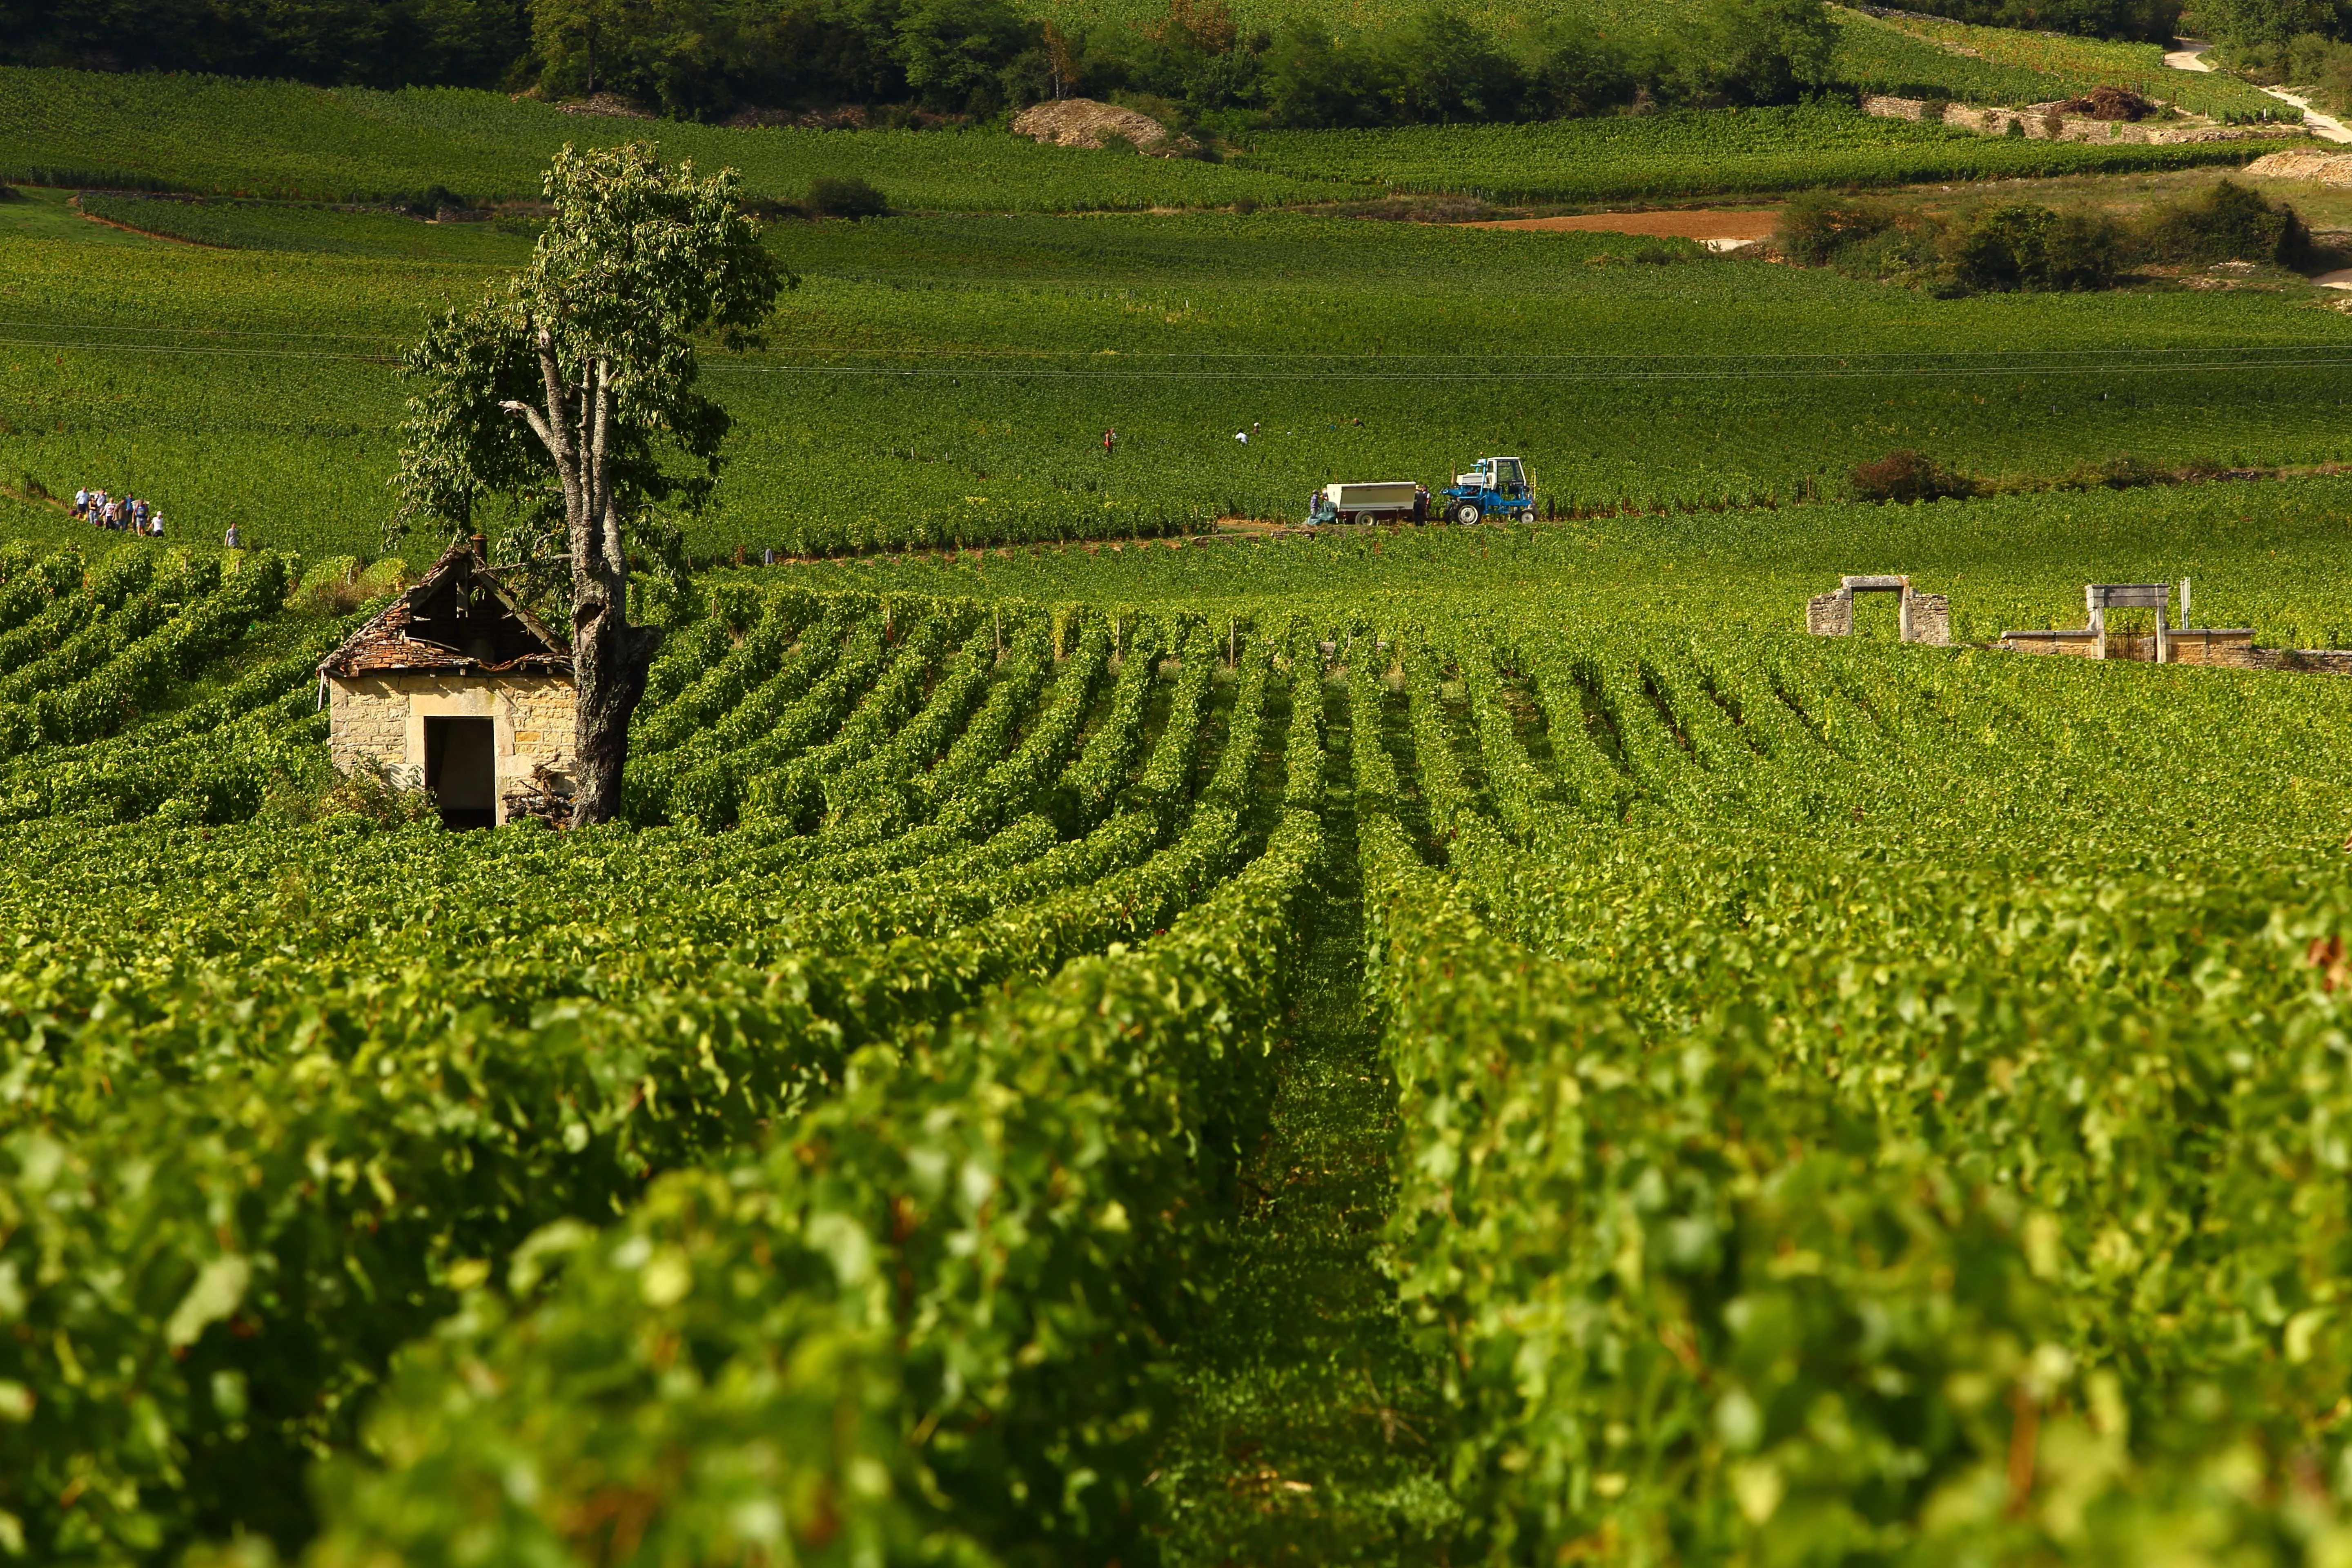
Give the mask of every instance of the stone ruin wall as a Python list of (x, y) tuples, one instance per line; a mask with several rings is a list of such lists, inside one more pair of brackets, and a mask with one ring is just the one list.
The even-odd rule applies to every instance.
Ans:
[[(2043, 109), (1973, 109), (1956, 103), (1946, 106), (1939, 122), (1987, 135), (2006, 136), (2014, 123), (2027, 139), (2126, 144), (2174, 145), (2275, 137), (2294, 133), (2291, 126), (2232, 127), (2206, 124), (2160, 126), (2060, 115)], [(1873, 95), (1862, 99), (1865, 114), (1919, 121), (1927, 120), (1927, 100)]]
[(352, 680), (329, 678), (331, 725), (330, 756), (338, 771), (347, 774), (373, 761), (404, 784), (421, 784), (421, 776), (411, 780), (403, 773), (407, 765), (408, 697), (395, 689), (391, 678), (372, 677)]
[(1949, 646), (1951, 638), (1948, 595), (1914, 593), (1905, 595), (1903, 610), (1907, 613), (1907, 629), (1905, 640), (1911, 643), (1936, 646)]
[[(1906, 590), (1897, 607), (1898, 624), (1904, 628), (1903, 642), (1946, 647), (1951, 642), (1948, 595), (1922, 594)], [(1853, 634), (1853, 590), (1843, 589), (1810, 597), (1807, 607), (1807, 631), (1813, 636), (1849, 636)]]

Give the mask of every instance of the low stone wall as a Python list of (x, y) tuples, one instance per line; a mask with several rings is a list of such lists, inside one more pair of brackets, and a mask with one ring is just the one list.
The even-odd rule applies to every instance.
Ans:
[[(2232, 127), (2209, 123), (2148, 124), (2062, 115), (2044, 107), (1977, 109), (1949, 103), (1935, 121), (1987, 135), (2010, 135), (2013, 124), (2026, 139), (2121, 144), (2172, 145), (2273, 138), (2295, 133), (2296, 128), (2284, 123), (2266, 126)], [(1866, 115), (1928, 122), (1928, 100), (1866, 95), (1862, 101)]]
[[(2033, 630), (2004, 632), (1999, 646), (2005, 650), (2031, 654), (2061, 655), (2091, 658), (2097, 657), (2096, 635), (2082, 627), (2041, 631)], [(2110, 637), (2111, 648), (2127, 643), (2129, 638)]]
[(2242, 668), (2262, 668), (2255, 661), (2252, 629), (2189, 629), (2168, 632), (2172, 663)]
[[(2301, 670), (2352, 674), (2352, 652), (2256, 648), (2251, 628), (2189, 628), (2167, 632), (2170, 663), (2214, 668)], [(2006, 651), (2096, 658), (2097, 634), (2086, 628), (2005, 632), (1998, 645)], [(2157, 651), (2154, 633), (2110, 633), (2107, 638), (2108, 660), (2154, 662)]]
[(2249, 668), (2266, 669), (2352, 675), (2352, 650), (2277, 649), (2250, 649)]

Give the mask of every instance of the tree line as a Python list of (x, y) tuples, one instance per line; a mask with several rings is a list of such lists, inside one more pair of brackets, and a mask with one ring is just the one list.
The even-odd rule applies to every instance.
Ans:
[(0, 62), (122, 70), (173, 69), (369, 86), (446, 85), (533, 89), (552, 99), (610, 91), (671, 116), (705, 120), (850, 107), (884, 124), (935, 116), (982, 119), (1059, 96), (1139, 96), (1187, 130), (1202, 121), (1302, 128), (1541, 120), (1637, 107), (1785, 102), (1825, 83), (1835, 35), (1820, 0), (1707, 0), (1673, 37), (1621, 37), (1567, 22), (1503, 37), (1436, 7), (1386, 27), (1354, 28), (1299, 21), (1276, 28), (1244, 29), (1220, 0), (1175, 0), (1154, 24), (1056, 27), (999, 0), (0, 0)]
[[(1615, 34), (1570, 20), (1499, 34), (1436, 6), (1381, 28), (1297, 21), (1276, 28), (1244, 28), (1222, 0), (1177, 0), (1150, 26), (1058, 26), (1026, 15), (1009, 0), (0, 0), (0, 62), (131, 71), (171, 68), (345, 86), (457, 85), (570, 97), (609, 91), (672, 116), (707, 120), (849, 109), (868, 121), (904, 123), (932, 116), (983, 119), (1057, 96), (1139, 98), (1181, 128), (1339, 127), (1557, 119), (1635, 108), (1785, 102), (1829, 83), (1835, 34), (1820, 0), (1704, 0), (1673, 33)], [(2189, 28), (2220, 41), (2224, 60), (2261, 77), (2352, 75), (2352, 0), (2193, 0), (2185, 17), (2181, 0), (1905, 0), (1906, 6), (1972, 22), (2126, 38), (2164, 39)]]

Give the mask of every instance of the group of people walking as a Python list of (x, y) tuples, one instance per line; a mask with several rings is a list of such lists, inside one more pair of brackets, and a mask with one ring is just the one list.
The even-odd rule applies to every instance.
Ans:
[(99, 529), (161, 538), (163, 533), (163, 515), (143, 500), (132, 497), (117, 498), (101, 489), (77, 489), (71, 510), (74, 517), (87, 521)]

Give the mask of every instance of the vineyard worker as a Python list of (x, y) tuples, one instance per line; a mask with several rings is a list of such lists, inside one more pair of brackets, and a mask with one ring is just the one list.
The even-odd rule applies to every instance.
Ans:
[(1250, 439), (1250, 434), (1246, 431), (1237, 431), (1234, 437), (1237, 441), (1246, 445)]
[(225, 548), (234, 551), (244, 549), (240, 526), (233, 522), (226, 530), (225, 537)]
[(1117, 438), (1116, 429), (1106, 430), (1102, 445), (1107, 457), (1114, 455)]
[(76, 490), (70, 515), (78, 519), (87, 516), (89, 500), (89, 493), (86, 487)]
[(149, 536), (155, 538), (162, 538), (164, 531), (163, 514), (159, 511), (154, 511), (150, 516), (148, 527)]

